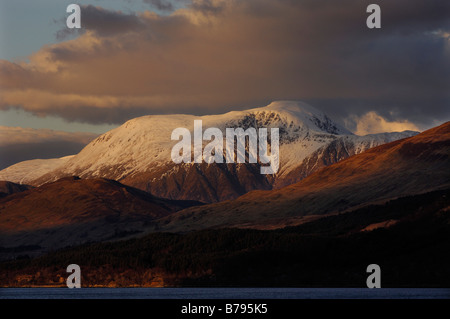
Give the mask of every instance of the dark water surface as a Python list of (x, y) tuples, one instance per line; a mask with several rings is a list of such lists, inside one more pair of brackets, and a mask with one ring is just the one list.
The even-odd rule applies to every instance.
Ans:
[(378, 289), (358, 288), (82, 288), (78, 289), (60, 288), (0, 288), (0, 299), (450, 299), (450, 288), (382, 288)]

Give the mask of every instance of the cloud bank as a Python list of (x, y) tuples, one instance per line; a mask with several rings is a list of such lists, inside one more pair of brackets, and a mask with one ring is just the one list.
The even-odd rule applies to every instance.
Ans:
[[(29, 62), (17, 63), (0, 60), (0, 108), (18, 107), (37, 115), (56, 115), (68, 120), (92, 123), (121, 123), (130, 118), (145, 114), (166, 113), (182, 113), (205, 114), (265, 105), (276, 99), (301, 99), (344, 118), (350, 114), (361, 116), (373, 110), (392, 122), (406, 120), (423, 126), (449, 116), (450, 40), (449, 1), (414, 0), (379, 1), (382, 11), (382, 29), (371, 30), (366, 27), (366, 8), (370, 1), (352, 0), (335, 1), (329, 0), (196, 0), (186, 7), (162, 16), (150, 11), (131, 13), (112, 11), (90, 5), (82, 7), (83, 30), (76, 39), (45, 46), (29, 57)], [(169, 1), (145, 1), (154, 6), (173, 11)], [(62, 40), (68, 29), (62, 28), (58, 35)]]
[(414, 131), (420, 131), (420, 129), (414, 124), (407, 121), (389, 121), (384, 118), (375, 112), (371, 111), (360, 117), (355, 118), (354, 120), (356, 123), (356, 129), (354, 133), (358, 135), (363, 135), (380, 133), (387, 132), (402, 132), (407, 130)]
[(32, 159), (41, 159), (54, 158), (76, 154), (91, 141), (99, 135), (97, 134), (82, 132), (73, 133), (44, 129), (37, 129), (16, 127), (0, 126), (0, 170), (21, 161)]

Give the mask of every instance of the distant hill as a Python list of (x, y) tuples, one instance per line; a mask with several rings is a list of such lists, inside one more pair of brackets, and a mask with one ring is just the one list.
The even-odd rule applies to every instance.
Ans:
[(108, 179), (81, 179), (77, 177), (67, 177), (41, 186), (4, 197), (0, 199), (0, 246), (7, 248), (33, 245), (37, 253), (43, 251), (89, 242), (120, 238), (131, 234), (135, 234), (152, 223), (153, 220), (169, 215), (178, 210), (200, 203), (191, 201), (180, 201), (160, 199), (145, 192)]
[(65, 287), (66, 269), (68, 263), (75, 263), (81, 266), (82, 287), (323, 287), (366, 287), (366, 269), (369, 264), (376, 263), (381, 267), (381, 287), (450, 288), (450, 217), (449, 212), (450, 190), (443, 190), (396, 199), (381, 205), (372, 205), (343, 214), (327, 217), (295, 227), (268, 231), (248, 229), (219, 229), (195, 231), (182, 234), (156, 233), (128, 240), (104, 243), (93, 243), (52, 252), (38, 258), (31, 259), (23, 253), (16, 261), (0, 262), (0, 287), (54, 286)]

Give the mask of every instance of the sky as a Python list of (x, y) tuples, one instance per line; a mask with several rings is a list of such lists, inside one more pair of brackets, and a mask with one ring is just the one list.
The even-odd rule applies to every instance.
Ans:
[[(76, 1), (44, 0), (38, 1), (0, 0), (0, 127), (14, 129), (8, 140), (18, 148), (22, 128), (30, 143), (48, 143), (48, 130), (53, 130), (56, 142), (61, 140), (61, 130), (70, 134), (84, 144), (87, 132), (95, 136), (111, 129), (134, 117), (150, 114), (180, 113), (204, 115), (263, 106), (275, 100), (302, 100), (321, 110), (357, 134), (407, 130), (424, 130), (450, 120), (450, 2), (445, 0), (399, 0), (395, 1), (331, 0), (107, 0)], [(77, 2), (81, 7), (82, 28), (78, 30), (66, 28), (66, 6)], [(367, 29), (367, 5), (374, 2), (381, 6), (381, 29)], [(34, 141), (29, 129), (34, 129)]]

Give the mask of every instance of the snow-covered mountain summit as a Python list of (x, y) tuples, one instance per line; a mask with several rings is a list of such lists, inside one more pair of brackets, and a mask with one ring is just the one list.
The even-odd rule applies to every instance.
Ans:
[(252, 109), (244, 111), (234, 111), (220, 116), (222, 119), (228, 117), (234, 119), (226, 122), (227, 127), (241, 127), (245, 128), (250, 127), (277, 127), (286, 135), (291, 137), (300, 136), (309, 132), (323, 133), (340, 135), (341, 134), (352, 135), (352, 133), (332, 120), (325, 114), (321, 111), (301, 101), (276, 101), (264, 107)]
[[(53, 170), (34, 180), (31, 184), (38, 185), (64, 177), (76, 175), (82, 178), (102, 177), (117, 180), (123, 183), (149, 191), (158, 196), (176, 199), (194, 199), (208, 202), (234, 198), (248, 191), (256, 189), (268, 189), (297, 181), (323, 166), (328, 165), (372, 147), (398, 139), (414, 135), (414, 133), (385, 133), (362, 137), (356, 136), (335, 122), (322, 112), (307, 104), (296, 101), (276, 101), (264, 107), (215, 115), (200, 116), (186, 115), (150, 115), (133, 119), (93, 140), (79, 153), (66, 161)], [(203, 130), (209, 127), (217, 127), (225, 132), (225, 128), (267, 128), (278, 127), (280, 134), (280, 168), (276, 176), (264, 176), (259, 173), (259, 164), (174, 164), (171, 159), (171, 149), (178, 142), (171, 140), (171, 132), (178, 127), (188, 128), (193, 134), (194, 120), (202, 120)], [(314, 164), (310, 156), (315, 158)]]
[[(310, 153), (309, 149), (317, 147), (329, 139), (334, 139), (333, 135), (352, 134), (344, 128), (335, 123), (320, 111), (302, 102), (284, 101), (278, 101), (264, 107), (241, 111), (235, 111), (224, 114), (203, 116), (198, 117), (190, 115), (153, 115), (136, 118), (128, 121), (121, 126), (106, 133), (91, 142), (78, 154), (69, 160), (54, 174), (48, 174), (49, 180), (65, 175), (78, 175), (82, 177), (105, 177), (120, 180), (133, 174), (152, 170), (171, 161), (171, 150), (176, 141), (171, 141), (171, 132), (178, 127), (185, 127), (193, 131), (194, 120), (202, 120), (204, 129), (211, 127), (216, 127), (224, 131), (228, 128), (241, 127), (245, 129), (249, 127), (278, 127), (280, 131), (280, 140), (281, 148), (289, 144), (295, 145), (296, 155), (292, 151), (280, 150), (281, 165), (298, 160)], [(297, 145), (299, 141), (303, 142)]]

